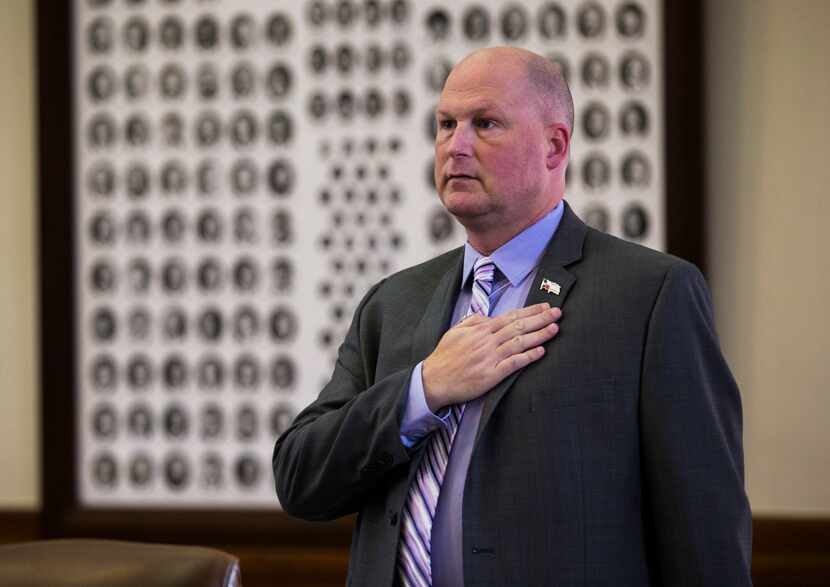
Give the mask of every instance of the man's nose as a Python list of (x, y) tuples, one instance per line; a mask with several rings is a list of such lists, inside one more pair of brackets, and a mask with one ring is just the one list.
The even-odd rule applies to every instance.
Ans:
[(452, 157), (458, 157), (471, 156), (474, 139), (474, 133), (472, 128), (468, 125), (458, 123), (449, 139), (448, 150), (448, 154)]

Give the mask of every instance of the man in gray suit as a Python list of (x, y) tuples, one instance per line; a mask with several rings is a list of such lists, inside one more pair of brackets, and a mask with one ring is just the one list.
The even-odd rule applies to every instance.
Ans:
[(276, 443), (273, 462), (278, 496), (287, 513), (311, 520), (325, 520), (357, 512), (349, 569), (349, 585), (731, 585), (750, 585), (751, 516), (743, 485), (740, 396), (717, 343), (707, 286), (697, 269), (687, 262), (612, 237), (583, 225), (563, 200), (573, 118), (571, 95), (557, 67), (538, 55), (512, 47), (478, 50), (455, 67), (444, 86), (437, 112), (435, 181), (444, 206), (467, 228), (466, 246), (386, 278), (370, 290), (357, 309), (329, 384)]

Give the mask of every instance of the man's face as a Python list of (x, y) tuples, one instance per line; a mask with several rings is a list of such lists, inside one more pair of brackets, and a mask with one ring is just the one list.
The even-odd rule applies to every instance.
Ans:
[(552, 196), (547, 189), (546, 154), (548, 150), (545, 127), (536, 97), (525, 79), (523, 65), (513, 60), (494, 61), (482, 56), (474, 56), (458, 66), (447, 80), (436, 112), (438, 128), (435, 145), (435, 183), (442, 202), (448, 211), (469, 229), (485, 230), (491, 227), (523, 229), (547, 207)]

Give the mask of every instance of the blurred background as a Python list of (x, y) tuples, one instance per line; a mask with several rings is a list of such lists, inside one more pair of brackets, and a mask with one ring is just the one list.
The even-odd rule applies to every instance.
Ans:
[[(827, 350), (830, 346), (830, 260), (830, 218), (828, 153), (830, 82), (826, 58), (830, 55), (830, 3), (825, 0), (732, 0), (727, 2), (703, 1), (703, 142), (707, 268), (723, 348), (743, 396), (746, 483), (755, 518), (755, 584), (820, 585), (830, 580), (830, 365)], [(4, 0), (0, 5), (0, 244), (0, 380), (3, 384), (0, 417), (0, 542), (29, 540), (41, 537), (40, 513), (43, 506), (41, 456), (42, 445), (39, 345), (38, 204), (36, 22), (35, 4), (28, 0)], [(342, 584), (347, 547), (338, 545), (316, 548), (260, 545), (238, 547), (244, 580), (247, 565), (253, 577), (285, 572), (285, 584)]]

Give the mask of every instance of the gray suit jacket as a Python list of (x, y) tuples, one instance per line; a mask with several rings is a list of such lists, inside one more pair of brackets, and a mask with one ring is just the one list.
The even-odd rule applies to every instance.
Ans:
[[(463, 513), (464, 578), (466, 586), (595, 585), (750, 585), (751, 515), (743, 484), (741, 404), (738, 390), (720, 351), (705, 281), (693, 265), (587, 228), (567, 207), (559, 228), (545, 252), (526, 305), (547, 301), (562, 308), (561, 330), (542, 359), (510, 377), (488, 392), (465, 485)], [(358, 307), (329, 384), (276, 442), (273, 461), (278, 497), (287, 513), (311, 520), (326, 520), (358, 511), (350, 558), (349, 585), (393, 586), (400, 516), (410, 481), (423, 453), (423, 443), (409, 450), (400, 442), (400, 423), (412, 368), (432, 351), (447, 328), (460, 284), (462, 250), (456, 250), (394, 275), (373, 287)], [(544, 277), (562, 286), (559, 296), (539, 290)]]

